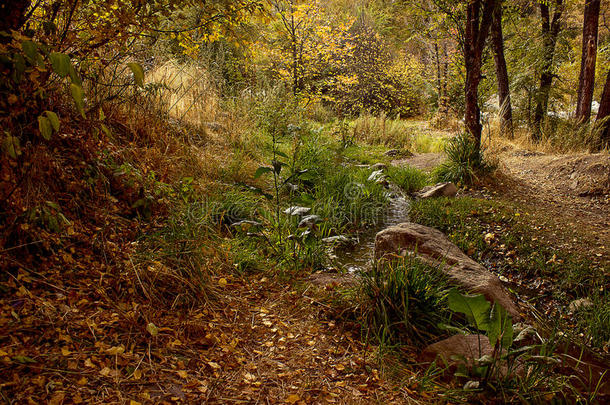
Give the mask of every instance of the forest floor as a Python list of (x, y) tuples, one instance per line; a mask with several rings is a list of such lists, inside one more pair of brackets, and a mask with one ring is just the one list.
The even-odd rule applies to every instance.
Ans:
[[(321, 403), (436, 403), (450, 400), (443, 383), (428, 376), (426, 368), (417, 363), (420, 347), (380, 348), (362, 334), (363, 328), (354, 315), (354, 307), (344, 311), (342, 301), (346, 293), (338, 282), (312, 283), (307, 274), (280, 276), (272, 267), (251, 275), (240, 275), (219, 265), (211, 280), (217, 293), (204, 307), (197, 306), (181, 312), (172, 308), (161, 311), (149, 302), (135, 303), (125, 291), (139, 288), (141, 281), (126, 276), (127, 283), (96, 265), (83, 265), (88, 271), (69, 273), (59, 263), (52, 271), (43, 266), (37, 272), (24, 270), (7, 282), (2, 291), (7, 293), (0, 301), (2, 312), (3, 345), (0, 349), (0, 397), (7, 403), (130, 403), (279, 403), (298, 404)], [(608, 268), (610, 245), (610, 159), (609, 155), (548, 155), (508, 146), (498, 154), (498, 169), (493, 178), (474, 190), (461, 191), (460, 195), (518, 207), (528, 216), (520, 218), (547, 244), (588, 257), (602, 268)], [(443, 161), (442, 153), (423, 153), (391, 163), (430, 171)], [(67, 284), (49, 285), (51, 279), (63, 280)], [(72, 253), (75, 258), (87, 256), (77, 251)]]

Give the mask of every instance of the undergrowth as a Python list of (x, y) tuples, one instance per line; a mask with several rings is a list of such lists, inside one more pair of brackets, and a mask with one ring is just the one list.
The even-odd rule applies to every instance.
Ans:
[(471, 136), (466, 133), (461, 133), (448, 140), (444, 148), (446, 156), (446, 161), (434, 170), (434, 178), (439, 182), (452, 182), (458, 184), (472, 184), (481, 176), (493, 171), (493, 167), (490, 163), (486, 161), (482, 149), (478, 148)]
[(429, 266), (414, 258), (408, 258), (390, 262), (378, 263), (369, 271), (363, 274), (360, 287), (363, 301), (361, 305), (362, 309), (361, 317), (363, 321), (366, 334), (372, 337), (381, 345), (408, 344), (430, 342), (444, 334), (438, 325), (449, 323), (450, 313), (446, 302), (449, 289), (446, 278), (439, 269)]
[[(552, 284), (544, 292), (565, 306), (574, 299), (588, 296), (607, 280), (603, 266), (595, 265), (590, 259), (559, 250), (540, 241), (527, 219), (521, 219), (527, 215), (516, 207), (507, 207), (491, 201), (467, 197), (456, 199), (443, 198), (416, 201), (412, 204), (411, 217), (415, 222), (434, 227), (444, 232), (461, 249), (474, 259), (491, 267), (494, 271), (522, 284), (526, 291), (530, 290), (538, 292), (531, 298), (534, 305), (542, 292), (536, 287), (529, 287), (531, 283), (538, 285), (536, 280), (551, 280)], [(604, 319), (607, 311), (596, 311), (594, 317), (592, 312), (587, 315), (579, 317), (579, 331), (587, 333), (586, 339), (603, 346), (606, 336), (597, 325), (603, 325), (599, 321)], [(608, 304), (607, 296), (602, 294), (594, 300), (596, 309)]]

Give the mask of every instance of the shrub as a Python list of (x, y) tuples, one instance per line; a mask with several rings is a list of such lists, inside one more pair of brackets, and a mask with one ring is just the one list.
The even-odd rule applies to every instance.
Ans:
[(362, 274), (361, 287), (365, 297), (364, 312), (363, 317), (370, 332), (382, 343), (409, 341), (415, 341), (424, 342), (437, 337), (442, 333), (439, 329), (439, 323), (446, 323), (450, 316), (446, 301), (448, 292), (446, 277), (436, 268), (427, 265), (416, 259), (409, 258), (400, 261), (378, 264), (369, 272)]
[(484, 160), (483, 150), (477, 147), (475, 142), (469, 134), (465, 133), (461, 133), (448, 141), (445, 147), (445, 153), (447, 157), (447, 161), (437, 168), (434, 173), (436, 180), (442, 182), (452, 182), (462, 184), (472, 184), (478, 177), (478, 175), (486, 173), (494, 168)]

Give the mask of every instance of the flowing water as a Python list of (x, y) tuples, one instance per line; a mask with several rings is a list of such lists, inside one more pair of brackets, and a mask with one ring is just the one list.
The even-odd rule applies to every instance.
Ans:
[(390, 184), (389, 188), (390, 202), (388, 206), (381, 216), (374, 221), (373, 225), (369, 227), (358, 235), (358, 243), (352, 248), (342, 248), (335, 251), (335, 266), (350, 273), (358, 273), (366, 271), (371, 268), (374, 257), (375, 237), (378, 232), (388, 227), (409, 221), (409, 215), (411, 204), (410, 198), (403, 193), (397, 186)]

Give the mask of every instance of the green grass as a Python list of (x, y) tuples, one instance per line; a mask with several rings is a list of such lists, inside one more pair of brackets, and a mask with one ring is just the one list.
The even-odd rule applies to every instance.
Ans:
[(399, 343), (429, 342), (443, 334), (438, 325), (449, 322), (450, 312), (447, 308), (446, 299), (448, 291), (448, 285), (446, 279), (439, 269), (426, 265), (416, 259), (410, 258), (388, 263), (379, 263), (370, 271), (363, 274), (361, 281), (361, 291), (364, 301), (362, 305), (363, 311), (362, 318), (368, 332), (382, 345), (389, 345)]
[(343, 157), (345, 161), (357, 164), (367, 164), (384, 163), (388, 164), (394, 158), (385, 156), (385, 152), (387, 152), (388, 148), (380, 145), (372, 145), (361, 143), (356, 145), (350, 145), (343, 149), (337, 150), (338, 154)]
[(456, 184), (471, 184), (481, 176), (493, 170), (493, 167), (485, 161), (482, 151), (477, 148), (473, 139), (466, 133), (462, 133), (450, 139), (445, 145), (444, 150), (447, 157), (446, 161), (434, 170), (434, 176), (437, 182), (452, 182)]
[(440, 153), (444, 151), (446, 143), (448, 138), (439, 134), (431, 133), (422, 131), (416, 133), (413, 137), (413, 151), (419, 153)]
[(370, 144), (383, 145), (387, 147), (406, 151), (411, 150), (413, 145), (412, 140), (413, 128), (408, 121), (397, 119), (389, 119), (383, 115), (377, 117), (369, 114), (363, 114), (354, 120), (351, 125), (354, 139), (358, 142), (364, 142)]
[(405, 166), (390, 166), (387, 170), (387, 174), (391, 182), (395, 184), (408, 194), (419, 190), (428, 184), (429, 179), (427, 174), (413, 167)]

